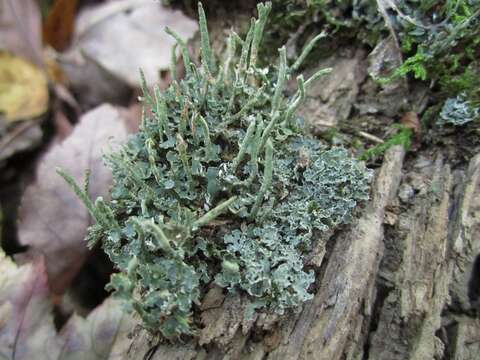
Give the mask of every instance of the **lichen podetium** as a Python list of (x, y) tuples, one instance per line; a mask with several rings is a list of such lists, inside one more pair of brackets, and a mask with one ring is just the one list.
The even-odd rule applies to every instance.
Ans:
[[(292, 97), (286, 97), (286, 83), (294, 70), (287, 63), (285, 47), (280, 48), (278, 66), (259, 68), (257, 57), (271, 4), (258, 4), (258, 19), (253, 19), (245, 39), (232, 32), (226, 42), (225, 58), (221, 61), (216, 58), (210, 46), (204, 11), (200, 3), (201, 62), (197, 64), (191, 60), (185, 44), (172, 30), (166, 30), (177, 39), (185, 70), (184, 79), (175, 78), (164, 94), (156, 86), (150, 94), (145, 82), (143, 99), (145, 110), (139, 132), (131, 137), (121, 150), (106, 156), (106, 162), (112, 168), (114, 181), (109, 202), (99, 198), (94, 204), (65, 172), (58, 170), (85, 203), (96, 223), (89, 228), (88, 240), (90, 248), (99, 242), (119, 271), (112, 276), (109, 286), (139, 314), (146, 328), (170, 338), (184, 334), (194, 334), (196, 327), (192, 314), (209, 284), (214, 283), (230, 292), (244, 292), (252, 301), (246, 316), (252, 316), (252, 311), (272, 311), (282, 314), (287, 309), (297, 307), (312, 297), (309, 288), (314, 281), (314, 272), (305, 268), (305, 256), (314, 246), (317, 233), (328, 230), (348, 221), (357, 202), (368, 199), (370, 172), (341, 148), (325, 149), (319, 140), (304, 135), (301, 122), (295, 113), (311, 83), (329, 70), (323, 70), (305, 81), (302, 75), (297, 77), (298, 89)], [(315, 43), (306, 46), (299, 59), (304, 59)]]

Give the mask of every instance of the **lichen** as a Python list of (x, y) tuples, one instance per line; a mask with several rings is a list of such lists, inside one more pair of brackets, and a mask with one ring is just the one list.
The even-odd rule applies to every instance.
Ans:
[(474, 107), (466, 98), (466, 93), (461, 93), (454, 98), (450, 98), (446, 100), (438, 117), (437, 124), (441, 126), (447, 125), (460, 126), (464, 125), (480, 117), (480, 108)]
[[(180, 80), (172, 70), (174, 81), (163, 94), (156, 86), (151, 94), (145, 83), (143, 97), (145, 111), (139, 132), (131, 137), (121, 150), (105, 157), (114, 178), (110, 202), (99, 198), (93, 203), (66, 173), (59, 171), (83, 200), (96, 222), (89, 230), (88, 239), (90, 248), (99, 242), (118, 270), (108, 286), (141, 316), (145, 328), (168, 337), (194, 333), (196, 328), (193, 315), (209, 284), (213, 282), (231, 292), (243, 292), (251, 298), (253, 311), (273, 311), (281, 314), (313, 297), (309, 289), (314, 280), (314, 271), (305, 267), (305, 257), (314, 245), (317, 234), (349, 221), (356, 204), (368, 198), (370, 172), (341, 148), (326, 149), (318, 140), (304, 135), (301, 120), (294, 115), (311, 83), (329, 70), (322, 70), (305, 81), (302, 75), (297, 77), (298, 89), (294, 95), (286, 98), (286, 83), (300, 63), (288, 66), (285, 47), (279, 48), (278, 66), (260, 67), (257, 62), (264, 28), (272, 4), (258, 4), (258, 19), (253, 19), (245, 39), (232, 32), (229, 36), (223, 61), (218, 60), (210, 47), (205, 16), (200, 3), (199, 10), (201, 41), (201, 64), (193, 62), (183, 41), (170, 30), (166, 30), (176, 39), (183, 58), (185, 77)], [(305, 59), (312, 47), (308, 43), (299, 59)]]

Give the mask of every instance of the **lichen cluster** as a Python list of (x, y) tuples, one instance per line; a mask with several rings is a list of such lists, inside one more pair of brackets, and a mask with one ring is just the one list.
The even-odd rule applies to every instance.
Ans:
[(278, 66), (260, 67), (257, 62), (263, 32), (272, 4), (258, 4), (258, 19), (252, 19), (249, 31), (244, 39), (232, 31), (227, 40), (224, 59), (218, 61), (210, 47), (205, 15), (199, 3), (199, 19), (201, 38), (201, 60), (199, 65), (190, 59), (186, 44), (171, 30), (166, 30), (176, 38), (185, 70), (185, 78), (177, 79), (173, 49), (172, 85), (162, 94), (156, 86), (151, 94), (144, 85), (145, 112), (139, 132), (131, 137), (121, 150), (106, 157), (114, 178), (110, 202), (99, 198), (94, 204), (66, 173), (59, 171), (85, 203), (97, 223), (89, 228), (89, 246), (100, 243), (119, 271), (112, 276), (109, 286), (139, 314), (146, 328), (168, 337), (192, 333), (195, 327), (192, 315), (208, 287), (215, 284), (232, 292), (242, 292), (249, 295), (253, 309), (281, 313), (312, 298), (309, 288), (314, 281), (314, 271), (305, 267), (305, 256), (315, 244), (316, 234), (333, 229), (349, 220), (357, 203), (368, 198), (370, 172), (341, 148), (326, 149), (319, 140), (303, 135), (301, 120), (294, 115), (311, 83), (329, 70), (322, 70), (305, 81), (302, 75), (297, 77), (298, 90), (288, 98), (286, 84), (321, 36), (309, 43), (294, 64), (288, 66), (285, 47), (279, 48)]
[(466, 98), (466, 93), (460, 93), (454, 98), (448, 98), (445, 102), (439, 115), (437, 122), (438, 125), (442, 126), (446, 125), (461, 126), (473, 121), (480, 117), (480, 108), (472, 106), (471, 102)]

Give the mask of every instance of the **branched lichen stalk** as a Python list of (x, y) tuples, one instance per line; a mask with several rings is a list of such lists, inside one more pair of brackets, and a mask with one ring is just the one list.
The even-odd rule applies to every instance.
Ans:
[(82, 191), (82, 190), (77, 184), (71, 175), (67, 174), (63, 169), (57, 167), (56, 171), (69, 185), (73, 189), (75, 193), (82, 201), (87, 208), (90, 214), (97, 222), (101, 221), (101, 217), (98, 213), (93, 203), (88, 196), (86, 192)]
[(205, 64), (204, 65), (212, 75), (215, 71), (215, 63), (210, 45), (206, 19), (205, 13), (201, 2), (199, 2), (198, 5), (199, 20), (199, 24), (201, 39), (201, 44), (202, 60)]
[(264, 30), (265, 25), (272, 7), (271, 3), (265, 3), (267, 4), (259, 3), (257, 7), (259, 18), (255, 22), (254, 32), (252, 42), (250, 58), (250, 66), (256, 66), (260, 44), (263, 36)]
[(291, 67), (289, 71), (293, 72), (297, 71), (301, 66), (310, 53), (314, 48), (317, 43), (322, 39), (326, 37), (327, 34), (324, 31), (316, 36), (310, 41), (307, 44), (302, 51), (301, 54)]
[(243, 159), (248, 147), (252, 141), (253, 137), (254, 137), (256, 124), (255, 119), (253, 119), (250, 123), (248, 127), (244, 138), (241, 144), (240, 145), (237, 155), (234, 160), (233, 159), (232, 166), (233, 172), (236, 172), (238, 166)]
[[(186, 44), (185, 43), (178, 34), (168, 27), (165, 28), (166, 33), (172, 36), (176, 41), (180, 49), (182, 56), (183, 61), (185, 70), (187, 76), (190, 76), (192, 73), (191, 65), (191, 61)], [(175, 77), (176, 79), (176, 74)]]
[(178, 80), (177, 71), (177, 44), (175, 44), (172, 48), (171, 55), (170, 66), (170, 70), (172, 81), (176, 81)]
[(221, 203), (213, 209), (209, 211), (204, 215), (193, 223), (193, 229), (197, 229), (205, 225), (206, 225), (216, 218), (224, 212), (237, 200), (237, 196), (232, 196), (232, 197), (225, 201)]
[(261, 187), (256, 197), (255, 202), (252, 208), (250, 215), (251, 218), (255, 218), (257, 215), (265, 196), (271, 187), (273, 171), (273, 145), (271, 139), (268, 139), (266, 143), (265, 150), (265, 157), (263, 178)]
[(154, 238), (157, 246), (166, 252), (170, 254), (174, 252), (170, 244), (170, 240), (168, 239), (163, 231), (160, 226), (156, 224), (152, 221), (146, 221), (141, 224), (141, 226), (146, 230), (144, 231), (148, 232), (153, 235)]

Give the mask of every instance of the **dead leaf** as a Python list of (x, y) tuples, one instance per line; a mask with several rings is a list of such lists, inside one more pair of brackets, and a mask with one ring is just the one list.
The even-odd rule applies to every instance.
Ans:
[(43, 58), (45, 65), (46, 72), (50, 81), (54, 84), (60, 84), (65, 85), (69, 82), (60, 64), (58, 63), (57, 58), (59, 57), (57, 52), (51, 48), (45, 48), (43, 54)]
[(0, 139), (0, 161), (4, 160), (17, 153), (35, 148), (41, 144), (43, 133), (41, 129), (39, 121), (31, 120), (33, 121), (22, 122), (15, 125), (5, 136)]
[(49, 298), (49, 292), (43, 259), (41, 258), (32, 263), (19, 267), (0, 250), (0, 358), (7, 359), (24, 360), (54, 358), (57, 351), (56, 344), (51, 341), (55, 339), (56, 333), (51, 314), (52, 308)]
[(405, 127), (412, 130), (414, 135), (415, 135), (415, 140), (413, 146), (412, 145), (413, 150), (417, 150), (420, 145), (421, 141), (421, 136), (422, 132), (421, 125), (419, 118), (416, 112), (411, 111), (406, 113), (405, 113), (403, 117), (401, 118), (400, 123)]
[(47, 79), (41, 70), (25, 60), (5, 52), (0, 52), (0, 111), (3, 115), (4, 120), (8, 123), (20, 120), (29, 119), (40, 116), (46, 112), (49, 100)]
[(61, 109), (56, 109), (53, 115), (53, 124), (55, 128), (55, 133), (57, 138), (61, 141), (65, 139), (71, 134), (73, 130), (73, 126), (72, 125), (65, 114)]
[(94, 59), (106, 69), (134, 87), (140, 87), (139, 76), (139, 69), (143, 69), (148, 83), (155, 83), (159, 81), (159, 72), (169, 68), (171, 56), (171, 49), (175, 42), (173, 38), (164, 32), (164, 28), (168, 26), (175, 31), (186, 41), (196, 33), (198, 27), (196, 21), (185, 16), (182, 12), (164, 7), (157, 1), (147, 0), (120, 0), (99, 5), (82, 11), (77, 18), (75, 34), (74, 47)]
[(2, 0), (0, 4), (0, 48), (11, 52), (27, 59), (39, 66), (43, 65), (42, 56), (41, 21), (41, 16), (37, 1), (33, 0)]
[(59, 51), (65, 50), (69, 44), (73, 33), (75, 16), (78, 0), (55, 0), (43, 25), (43, 42), (50, 45), (55, 49)]
[(132, 316), (124, 310), (120, 301), (110, 297), (105, 300), (104, 303), (91, 312), (87, 318), (83, 318), (77, 315), (73, 315), (62, 329), (60, 335), (63, 345), (59, 358), (64, 359), (123, 359), (129, 347), (131, 341), (128, 337), (129, 332), (133, 330), (134, 324)]
[(132, 93), (131, 88), (120, 79), (106, 70), (98, 63), (84, 54), (72, 52), (62, 54), (58, 54), (58, 62), (67, 80), (69, 87), (75, 95), (76, 98), (83, 109), (89, 109), (104, 103), (121, 104), (128, 103)]
[(126, 123), (127, 131), (130, 133), (136, 133), (138, 130), (141, 122), (143, 105), (139, 102), (135, 102), (130, 105), (127, 109), (126, 114)]
[(55, 83), (53, 86), (55, 92), (56, 98), (70, 107), (74, 112), (78, 118), (81, 112), (80, 106), (69, 90), (63, 85), (59, 83)]
[(56, 293), (63, 293), (84, 262), (88, 252), (84, 239), (87, 228), (92, 222), (85, 207), (61, 177), (55, 171), (56, 167), (62, 168), (73, 176), (78, 183), (82, 183), (87, 168), (91, 171), (89, 193), (92, 199), (101, 196), (107, 197), (111, 181), (111, 172), (103, 163), (102, 156), (109, 146), (115, 144), (109, 141), (111, 137), (118, 143), (125, 139), (126, 133), (121, 110), (109, 105), (103, 105), (85, 114), (70, 136), (63, 143), (53, 146), (40, 163), (37, 169), (36, 182), (27, 188), (21, 202), (19, 231), (18, 236), (21, 244), (30, 246), (28, 254), (33, 257), (44, 253), (51, 289)]
[(0, 358), (20, 360), (45, 359), (122, 359), (127, 350), (130, 343), (127, 334), (133, 329), (134, 323), (130, 314), (124, 310), (120, 301), (112, 298), (108, 298), (85, 318), (76, 315), (72, 316), (58, 335), (55, 329), (52, 313), (52, 304), (48, 287), (45, 265), (42, 257), (33, 262), (19, 267), (0, 250)]

